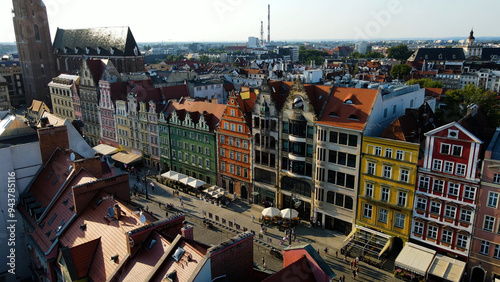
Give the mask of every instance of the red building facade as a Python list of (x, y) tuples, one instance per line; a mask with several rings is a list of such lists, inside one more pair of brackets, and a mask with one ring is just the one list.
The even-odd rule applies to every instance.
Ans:
[(426, 141), (424, 158), (418, 173), (418, 184), (415, 195), (411, 236), (412, 240), (435, 249), (439, 252), (466, 261), (468, 256), (471, 243), (471, 238), (477, 203), (477, 195), (479, 188), (479, 169), (478, 164), (482, 141), (471, 133), (458, 123), (454, 122), (425, 133)]

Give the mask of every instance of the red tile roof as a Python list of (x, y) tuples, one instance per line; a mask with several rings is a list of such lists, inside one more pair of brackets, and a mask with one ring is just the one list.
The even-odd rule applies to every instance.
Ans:
[[(132, 206), (130, 206), (104, 192), (100, 192), (90, 203), (97, 203), (99, 199), (104, 199), (99, 205), (93, 204), (88, 205), (81, 215), (77, 217), (64, 233), (60, 240), (62, 245), (71, 248), (81, 245), (100, 238), (100, 243), (97, 247), (89, 273), (89, 278), (95, 281), (106, 281), (116, 271), (120, 264), (127, 257), (128, 243), (126, 233), (141, 226), (139, 215)], [(116, 204), (120, 206), (122, 213), (120, 220), (116, 221), (108, 218), (108, 209)], [(118, 254), (118, 260), (116, 263), (110, 258)], [(85, 229), (80, 228), (83, 224), (87, 224)]]
[(170, 103), (166, 110), (170, 115), (175, 109), (178, 113), (180, 119), (184, 121), (185, 113), (189, 112), (194, 123), (199, 120), (199, 116), (205, 112), (205, 119), (211, 130), (215, 129), (216, 124), (218, 124), (224, 112), (226, 105), (214, 103), (194, 101), (183, 99), (179, 102), (174, 102)]
[(70, 249), (70, 253), (73, 260), (73, 264), (76, 268), (77, 273), (79, 278), (83, 278), (87, 276), (89, 272), (95, 252), (97, 248), (100, 243), (100, 239), (96, 237), (96, 239), (80, 245), (74, 247)]
[(306, 282), (314, 282), (317, 280), (313, 274), (311, 267), (307, 258), (304, 254), (302, 257), (282, 269), (266, 279), (262, 282), (272, 282), (289, 281), (297, 279), (297, 281)]
[(346, 88), (342, 87), (334, 87), (326, 104), (321, 116), (316, 123), (332, 126), (340, 127), (357, 130), (363, 130), (367, 122), (378, 94), (378, 90), (374, 89)]

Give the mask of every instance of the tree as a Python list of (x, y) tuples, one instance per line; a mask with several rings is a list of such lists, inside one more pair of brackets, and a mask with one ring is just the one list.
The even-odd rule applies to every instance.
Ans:
[(356, 51), (353, 52), (349, 55), (354, 58), (360, 58), (364, 57), (364, 55)]
[(313, 59), (317, 65), (319, 65), (323, 64), (325, 56), (329, 55), (328, 54), (327, 52), (316, 50), (299, 50), (299, 61), (303, 64), (309, 64)]
[(410, 74), (411, 69), (412, 68), (407, 65), (403, 64), (399, 64), (392, 67), (390, 72), (391, 76), (401, 79), (406, 76)]
[(363, 56), (366, 58), (371, 58), (375, 59), (380, 58), (384, 58), (384, 55), (380, 53), (376, 52), (368, 52)]
[(407, 85), (410, 85), (419, 84), (421, 88), (443, 88), (444, 86), (442, 82), (436, 81), (432, 81), (434, 80), (427, 78), (423, 78), (425, 79), (410, 79), (407, 83)]
[(203, 55), (199, 57), (199, 61), (203, 64), (206, 64), (210, 62), (210, 58), (208, 56), (204, 55)]
[(449, 117), (459, 119), (465, 115), (467, 111), (467, 106), (471, 104), (476, 104), (481, 108), (492, 123), (497, 127), (500, 123), (500, 101), (496, 93), (475, 87), (474, 85), (467, 85), (463, 89), (448, 91), (440, 100), (446, 105), (446, 109), (443, 114)]
[(409, 50), (407, 46), (408, 45), (400, 44), (399, 45), (392, 47), (388, 48), (387, 51), (388, 54), (387, 57), (396, 59), (402, 62), (406, 61), (413, 53), (413, 51)]

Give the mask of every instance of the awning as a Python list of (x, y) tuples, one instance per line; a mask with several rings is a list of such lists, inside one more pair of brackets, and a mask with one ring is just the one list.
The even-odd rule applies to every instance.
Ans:
[(351, 233), (344, 239), (343, 246), (349, 245), (349, 246), (363, 249), (363, 252), (367, 252), (375, 256), (379, 257), (389, 248), (391, 236), (368, 228), (361, 226), (356, 226)]
[(130, 164), (141, 160), (142, 158), (142, 156), (132, 153), (120, 152), (111, 156), (112, 159), (119, 162), (126, 164)]
[(425, 276), (434, 258), (436, 251), (427, 248), (408, 242), (407, 242), (399, 254), (395, 261), (395, 267), (399, 267), (405, 269), (421, 276)]
[(187, 178), (187, 176), (183, 174), (170, 170), (171, 171), (169, 171), (160, 175), (163, 177), (172, 180), (179, 181), (180, 179)]
[(436, 254), (436, 255), (429, 271), (429, 274), (442, 278), (449, 281), (455, 282), (459, 282), (461, 278), (465, 268), (465, 262), (459, 261), (459, 260), (444, 256), (440, 254)]
[(93, 146), (93, 150), (102, 155), (112, 155), (116, 153), (119, 149), (115, 147), (105, 144), (100, 144), (94, 147)]

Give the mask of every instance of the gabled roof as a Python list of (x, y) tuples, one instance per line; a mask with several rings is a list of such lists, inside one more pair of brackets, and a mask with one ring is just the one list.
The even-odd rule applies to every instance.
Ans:
[(481, 58), (484, 60), (498, 60), (499, 57), (500, 59), (500, 48), (482, 48)]
[(33, 100), (32, 103), (32, 105), (27, 109), (34, 112), (39, 112), (45, 108), (49, 109), (48, 108), (48, 106), (42, 101), (37, 100)]
[(76, 55), (74, 54), (101, 56), (141, 56), (140, 51), (129, 27), (103, 27), (99, 28), (75, 29), (57, 29), (53, 47), (56, 52), (60, 55)]
[(299, 279), (296, 281), (305, 282), (313, 282), (317, 281), (314, 276), (311, 267), (307, 258), (304, 254), (303, 256), (294, 262), (283, 268), (279, 271), (268, 277), (262, 282), (270, 282), (277, 281), (275, 282), (284, 281), (289, 281), (293, 279)]
[[(315, 249), (309, 244), (303, 245), (288, 247), (283, 250), (284, 254), (284, 258), (283, 262), (284, 266), (287, 266), (306, 255), (309, 262), (311, 268), (315, 268), (319, 267), (322, 273), (327, 276), (331, 278), (335, 277), (337, 275), (333, 271)], [(315, 273), (313, 270), (313, 274)], [(317, 278), (315, 274), (316, 280)]]
[(321, 114), (317, 123), (332, 126), (340, 127), (357, 130), (363, 130), (367, 122), (370, 115), (379, 90), (373, 89), (350, 88), (338, 87), (333, 87), (331, 93)]
[(215, 129), (221, 118), (227, 105), (214, 103), (205, 102), (193, 101), (187, 99), (183, 99), (179, 102), (173, 102), (169, 104), (166, 111), (166, 115), (170, 115), (175, 109), (177, 112), (180, 120), (184, 120), (186, 113), (189, 113), (192, 120), (196, 123), (199, 119), (200, 115), (203, 114), (206, 121), (212, 132)]
[(459, 135), (459, 139), (461, 140), (465, 140), (462, 138), (466, 137), (469, 138), (469, 141), (482, 144), (484, 142), (478, 138), (471, 133), (457, 122), (452, 122), (435, 129), (428, 132), (423, 135), (428, 136), (438, 136), (445, 137), (449, 134), (447, 132), (442, 134), (442, 132), (447, 130), (448, 129), (452, 129), (461, 131), (464, 135), (463, 134), (460, 138), (460, 133)]

